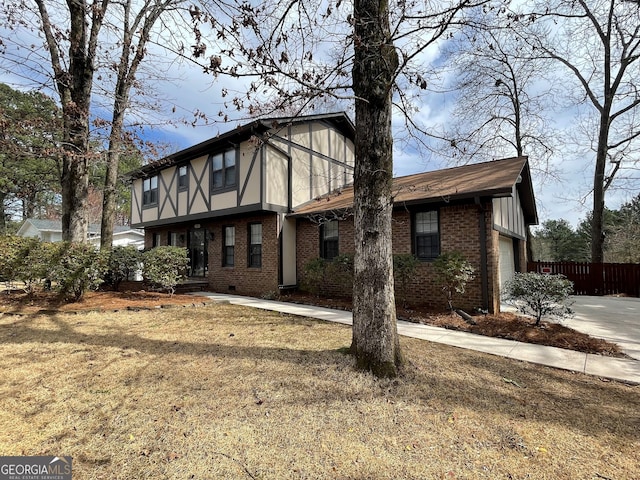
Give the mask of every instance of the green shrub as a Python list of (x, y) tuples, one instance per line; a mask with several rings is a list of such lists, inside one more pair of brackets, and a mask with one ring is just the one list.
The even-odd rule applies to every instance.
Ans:
[(31, 240), (25, 243), (23, 248), (20, 253), (20, 262), (16, 273), (17, 279), (22, 281), (25, 285), (25, 289), (30, 295), (34, 292), (36, 287), (41, 285), (45, 279), (49, 279), (53, 268), (53, 261), (55, 257), (56, 249), (55, 244), (43, 242), (35, 238), (24, 240)]
[(30, 239), (9, 235), (0, 237), (0, 280), (5, 283), (7, 289), (13, 288), (14, 282), (18, 280), (18, 273), (24, 260), (21, 256), (21, 252), (25, 241)]
[(318, 296), (324, 283), (325, 273), (325, 264), (327, 263), (324, 259), (317, 257), (307, 262), (303, 267), (303, 275), (301, 281), (301, 285), (302, 289), (314, 295)]
[(324, 279), (330, 278), (332, 283), (334, 283), (340, 291), (344, 292), (349, 295), (351, 294), (353, 288), (354, 268), (354, 258), (353, 254), (339, 254), (330, 261), (324, 261)]
[(514, 277), (505, 283), (503, 294), (504, 300), (515, 305), (521, 313), (534, 316), (538, 327), (543, 316), (560, 319), (572, 316), (573, 312), (570, 307), (569, 297), (573, 290), (573, 282), (568, 280), (562, 275), (553, 275), (532, 273), (516, 273)]
[(108, 267), (108, 252), (101, 252), (92, 245), (83, 243), (64, 243), (55, 244), (51, 268), (51, 279), (56, 282), (56, 288), (65, 299), (71, 301), (79, 301), (88, 289), (96, 289), (103, 283), (103, 279)]
[(37, 238), (26, 238), (13, 236), (0, 237), (0, 277), (9, 289), (14, 287), (16, 281), (23, 281), (25, 291), (30, 294), (34, 292), (36, 287), (42, 283), (44, 279), (48, 277), (51, 268), (52, 250), (52, 244), (44, 243)]
[(433, 262), (433, 266), (437, 281), (441, 286), (447, 302), (447, 306), (449, 310), (454, 311), (453, 299), (456, 295), (464, 295), (467, 283), (474, 279), (474, 269), (462, 254), (454, 251), (442, 254)]
[(189, 261), (187, 249), (181, 247), (171, 246), (159, 246), (148, 251), (143, 254), (143, 274), (146, 279), (157, 287), (167, 290), (172, 296), (176, 286), (185, 276)]
[(136, 247), (130, 245), (128, 246), (117, 246), (112, 249), (110, 253), (107, 276), (115, 291), (118, 291), (122, 281), (126, 280), (139, 269), (142, 258), (141, 254)]
[(416, 256), (412, 254), (397, 254), (393, 256), (393, 261), (394, 277), (397, 295), (403, 306), (407, 306), (407, 301), (409, 285), (415, 280), (418, 266), (419, 266), (420, 262)]

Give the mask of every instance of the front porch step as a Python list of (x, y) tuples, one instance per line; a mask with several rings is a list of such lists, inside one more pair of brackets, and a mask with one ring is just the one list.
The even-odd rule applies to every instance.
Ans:
[(204, 280), (202, 281), (188, 280), (184, 282), (177, 285), (175, 289), (175, 294), (180, 294), (207, 290), (209, 287), (208, 281)]

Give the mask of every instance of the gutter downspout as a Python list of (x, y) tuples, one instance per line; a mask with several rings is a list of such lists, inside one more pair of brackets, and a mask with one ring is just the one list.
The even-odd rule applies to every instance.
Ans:
[(486, 222), (485, 215), (485, 211), (480, 200), (480, 197), (476, 196), (475, 198), (475, 202), (478, 207), (478, 216), (479, 228), (481, 264), (481, 285), (482, 307), (483, 310), (488, 310), (489, 304), (488, 279), (487, 260)]

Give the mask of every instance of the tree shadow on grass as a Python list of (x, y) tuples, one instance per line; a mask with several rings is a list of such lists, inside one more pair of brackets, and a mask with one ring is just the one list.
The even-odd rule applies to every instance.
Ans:
[[(396, 382), (382, 381), (377, 383), (381, 388), (368, 394), (393, 397), (404, 402), (428, 406), (434, 402), (454, 408), (464, 408), (507, 416), (514, 420), (531, 419), (543, 423), (553, 423), (594, 436), (608, 433), (634, 441), (640, 441), (640, 388), (614, 383), (603, 384), (596, 378), (447, 346), (411, 339), (404, 339), (411, 343), (410, 360), (402, 377)], [(329, 365), (345, 365), (344, 351), (304, 348), (304, 330), (300, 334), (300, 348), (240, 344), (236, 345), (217, 342), (196, 342), (177, 339), (168, 340), (148, 338), (116, 327), (114, 333), (86, 334), (73, 327), (75, 317), (52, 315), (48, 317), (56, 329), (42, 329), (32, 325), (31, 318), (24, 318), (11, 324), (0, 325), (0, 345), (36, 343), (46, 345), (64, 344), (136, 350), (142, 354), (164, 357), (174, 354), (229, 359), (284, 362), (304, 368), (313, 368), (314, 375), (323, 375)], [(330, 404), (338, 398), (343, 399), (359, 395), (350, 383), (346, 381), (324, 382), (325, 388), (301, 392), (295, 379), (284, 379), (280, 401), (299, 409), (311, 404)], [(277, 329), (278, 322), (294, 323), (291, 317), (269, 317), (261, 326)], [(306, 327), (310, 320), (302, 319), (301, 327)], [(268, 366), (263, 366), (265, 377), (269, 375)]]

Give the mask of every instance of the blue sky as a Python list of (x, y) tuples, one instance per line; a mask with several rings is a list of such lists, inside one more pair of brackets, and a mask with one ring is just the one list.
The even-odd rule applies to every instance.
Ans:
[[(539, 177), (534, 173), (534, 186), (540, 222), (550, 219), (566, 219), (575, 227), (591, 208), (590, 198), (586, 198), (586, 203), (580, 201), (592, 180), (593, 173), (590, 160), (559, 152), (553, 159), (559, 166), (562, 175), (557, 179)], [(228, 122), (217, 122), (207, 126), (201, 125), (195, 126), (181, 125), (150, 129), (147, 134), (149, 139), (169, 143), (177, 150), (191, 146), (232, 129), (250, 119), (238, 115)], [(194, 72), (181, 88), (172, 88), (167, 91), (167, 96), (172, 95), (186, 112), (198, 110), (205, 112), (211, 117), (215, 119), (220, 106), (220, 99), (216, 96), (217, 88), (212, 88), (207, 84), (211, 79), (204, 77), (198, 72)], [(419, 152), (415, 146), (401, 142), (396, 142), (394, 154), (394, 175), (400, 176), (451, 166), (442, 157), (426, 152)], [(446, 114), (441, 113), (442, 100), (434, 95), (431, 103), (426, 97), (420, 113), (429, 121), (446, 121)], [(631, 194), (624, 192), (614, 192), (608, 195), (607, 207), (618, 208), (622, 202), (630, 200)], [(402, 120), (398, 114), (393, 123), (401, 124)], [(572, 121), (569, 115), (565, 121)], [(397, 131), (401, 132), (401, 128), (396, 126)]]
[[(160, 111), (142, 118), (157, 126), (144, 128), (145, 138), (170, 145), (171, 151), (183, 149), (230, 130), (250, 120), (243, 113), (224, 108), (225, 99), (219, 94), (223, 87), (233, 91), (240, 91), (243, 86), (237, 79), (221, 76), (215, 79), (202, 73), (202, 69), (187, 62), (170, 62), (165, 65), (155, 65), (160, 70), (166, 68), (171, 70), (171, 81), (154, 81), (153, 89), (162, 106)], [(540, 221), (564, 218), (575, 226), (590, 210), (590, 199), (587, 192), (591, 182), (593, 153), (570, 147), (557, 152), (552, 161), (561, 173), (560, 178), (539, 177), (534, 174), (534, 185)], [(394, 154), (394, 173), (400, 176), (449, 166), (443, 158), (419, 151), (415, 144), (397, 141)], [(436, 127), (448, 121), (454, 104), (453, 96), (424, 92), (420, 98), (419, 111), (415, 114), (420, 117), (424, 124)], [(16, 88), (30, 89), (39, 83), (23, 71), (8, 72), (0, 72), (0, 80)], [(639, 192), (637, 183), (634, 190), (608, 193), (607, 207), (616, 208)], [(571, 126), (576, 122), (576, 110), (567, 109), (556, 115), (556, 122), (560, 128)], [(212, 122), (208, 125), (190, 125), (194, 112), (202, 112)], [(437, 63), (438, 51), (432, 48), (425, 56), (433, 63)], [(393, 120), (398, 138), (403, 134), (400, 127), (402, 119), (399, 115)], [(229, 114), (230, 122), (221, 122), (218, 113), (222, 110)], [(172, 125), (159, 125), (169, 119), (174, 120)], [(4, 38), (7, 31), (0, 28), (0, 33)]]
[[(590, 159), (560, 151), (552, 160), (558, 164), (561, 173), (560, 178), (541, 178), (534, 173), (534, 185), (540, 222), (550, 219), (566, 219), (574, 226), (585, 217), (591, 206), (589, 196), (584, 203), (578, 200), (584, 196), (593, 177)], [(206, 112), (211, 117), (215, 119), (220, 106), (220, 99), (216, 93), (219, 89), (209, 85), (210, 79), (197, 72), (192, 73), (182, 88), (171, 88), (166, 92), (168, 96), (173, 96), (186, 113), (197, 110)], [(149, 130), (149, 138), (156, 140), (171, 143), (176, 150), (188, 147), (234, 128), (249, 120), (239, 115), (235, 117), (231, 116), (234, 112), (229, 113), (233, 120), (227, 123), (217, 122), (208, 126), (193, 126), (182, 125)], [(394, 154), (394, 174), (399, 176), (451, 166), (442, 157), (426, 152), (419, 152), (414, 145), (403, 142), (396, 142)], [(428, 122), (436, 122), (446, 121), (448, 113), (443, 109), (443, 105), (454, 103), (450, 98), (446, 101), (434, 94), (423, 96), (423, 102), (419, 113)], [(629, 201), (632, 195), (627, 192), (614, 192), (608, 195), (607, 205), (611, 208), (618, 208), (622, 202)], [(398, 113), (394, 121), (398, 132), (403, 133), (400, 126), (402, 119)], [(569, 114), (562, 119), (568, 123), (573, 119)]]

